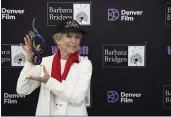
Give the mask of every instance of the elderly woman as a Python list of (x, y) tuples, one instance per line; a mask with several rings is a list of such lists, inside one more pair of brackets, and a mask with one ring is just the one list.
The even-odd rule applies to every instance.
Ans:
[(54, 40), (57, 45), (59, 49), (53, 56), (43, 57), (41, 65), (34, 65), (32, 61), (33, 61), (33, 57), (34, 53), (31, 50), (32, 45), (30, 36), (26, 35), (24, 38), (25, 46), (21, 42), (20, 44), (26, 54), (27, 60), (21, 72), (18, 80), (16, 89), (18, 94), (22, 94), (27, 95), (31, 94), (34, 90), (40, 86), (40, 90), (38, 103), (36, 113), (36, 115), (88, 115), (87, 112), (85, 102), (85, 97), (89, 87), (92, 73), (92, 63), (87, 57), (83, 57), (79, 55), (77, 51), (79, 50), (80, 42), (82, 35), (86, 33), (81, 29), (77, 21), (71, 19), (67, 19), (59, 24), (56, 28), (56, 31), (54, 35)]

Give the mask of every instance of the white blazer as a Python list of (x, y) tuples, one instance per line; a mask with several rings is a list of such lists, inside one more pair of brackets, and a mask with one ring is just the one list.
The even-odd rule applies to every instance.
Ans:
[[(87, 111), (85, 103), (85, 97), (89, 87), (92, 73), (92, 64), (90, 60), (86, 57), (79, 56), (80, 63), (74, 63), (71, 67), (66, 79), (66, 80), (62, 81), (62, 83), (51, 77), (50, 78), (46, 84), (38, 82), (38, 81), (26, 79), (26, 77), (31, 76), (43, 76), (43, 70), (41, 66), (40, 68), (40, 65), (34, 65), (30, 63), (27, 60), (22, 70), (18, 79), (16, 90), (18, 94), (23, 95), (28, 95), (30, 94), (37, 88), (41, 85), (40, 90), (38, 102), (36, 111), (36, 115), (50, 115), (50, 91), (52, 92), (59, 97), (58, 108), (58, 115), (83, 115), (88, 116)], [(44, 65), (50, 76), (51, 74), (52, 63), (54, 55), (46, 57), (43, 57), (41, 65)]]

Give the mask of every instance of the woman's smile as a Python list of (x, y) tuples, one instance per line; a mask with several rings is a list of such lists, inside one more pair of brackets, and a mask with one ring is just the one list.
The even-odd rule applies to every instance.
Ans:
[(71, 45), (67, 46), (71, 49), (75, 49), (74, 50), (76, 49), (76, 45)]

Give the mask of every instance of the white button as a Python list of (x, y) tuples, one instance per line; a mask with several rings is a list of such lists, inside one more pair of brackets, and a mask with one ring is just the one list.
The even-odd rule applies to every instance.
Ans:
[(58, 104), (55, 104), (55, 108), (58, 109)]

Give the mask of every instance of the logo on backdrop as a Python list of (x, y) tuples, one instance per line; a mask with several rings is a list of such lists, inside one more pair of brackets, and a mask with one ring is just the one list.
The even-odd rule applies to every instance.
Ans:
[(91, 5), (90, 2), (86, 3), (85, 2), (83, 3), (79, 2), (81, 3), (64, 2), (48, 2), (47, 5), (47, 25), (49, 26), (53, 26), (57, 25), (57, 21), (59, 21), (63, 20), (68, 19), (68, 18), (73, 19), (78, 21), (80, 25), (91, 25), (90, 5)]
[(134, 21), (135, 20), (135, 16), (141, 16), (143, 13), (143, 11), (134, 11), (120, 10), (113, 8), (109, 8), (108, 11), (108, 21), (114, 21), (118, 20), (126, 22), (124, 21), (128, 22), (129, 21)]
[(143, 93), (131, 93), (121, 92), (119, 93), (115, 91), (108, 91), (107, 96), (108, 103), (114, 103), (118, 102), (123, 103), (134, 103), (135, 102), (134, 99), (136, 98), (140, 98), (142, 94)]
[(1, 19), (4, 20), (15, 20), (16, 19), (16, 15), (20, 14), (18, 15), (20, 15), (24, 14), (25, 10), (20, 10), (22, 9), (18, 10), (12, 9), (1, 8)]
[(115, 91), (108, 91), (108, 103), (113, 103), (118, 101), (119, 99), (119, 94)]
[(2, 45), (1, 46), (1, 65), (4, 66), (10, 66), (11, 64), (11, 47), (10, 46)]
[(145, 51), (146, 45), (137, 45), (133, 46), (125, 45), (106, 44), (104, 44), (103, 47), (103, 68), (117, 68), (121, 67), (119, 68), (134, 67), (145, 67)]
[(166, 2), (165, 11), (165, 26), (171, 26), (171, 2)]
[(164, 85), (163, 88), (163, 107), (166, 108), (171, 108), (171, 85)]
[(108, 9), (108, 21), (114, 21), (118, 19), (119, 17), (119, 11), (116, 9)]
[(4, 93), (4, 104), (17, 104), (18, 103), (18, 99), (23, 98), (25, 98), (25, 95), (14, 94)]
[(26, 57), (24, 52), (22, 48), (20, 47), (22, 46), (13, 46), (12, 44), (11, 49), (11, 66), (24, 66), (24, 64), (26, 61)]
[(3, 45), (2, 43), (1, 49), (2, 47), (1, 56), (2, 56), (1, 59), (1, 63), (2, 67), (6, 67), (17, 66), (23, 66), (26, 61), (26, 59), (23, 49), (18, 45), (11, 45), (5, 44)]
[(171, 46), (167, 46), (168, 55), (171, 55)]

